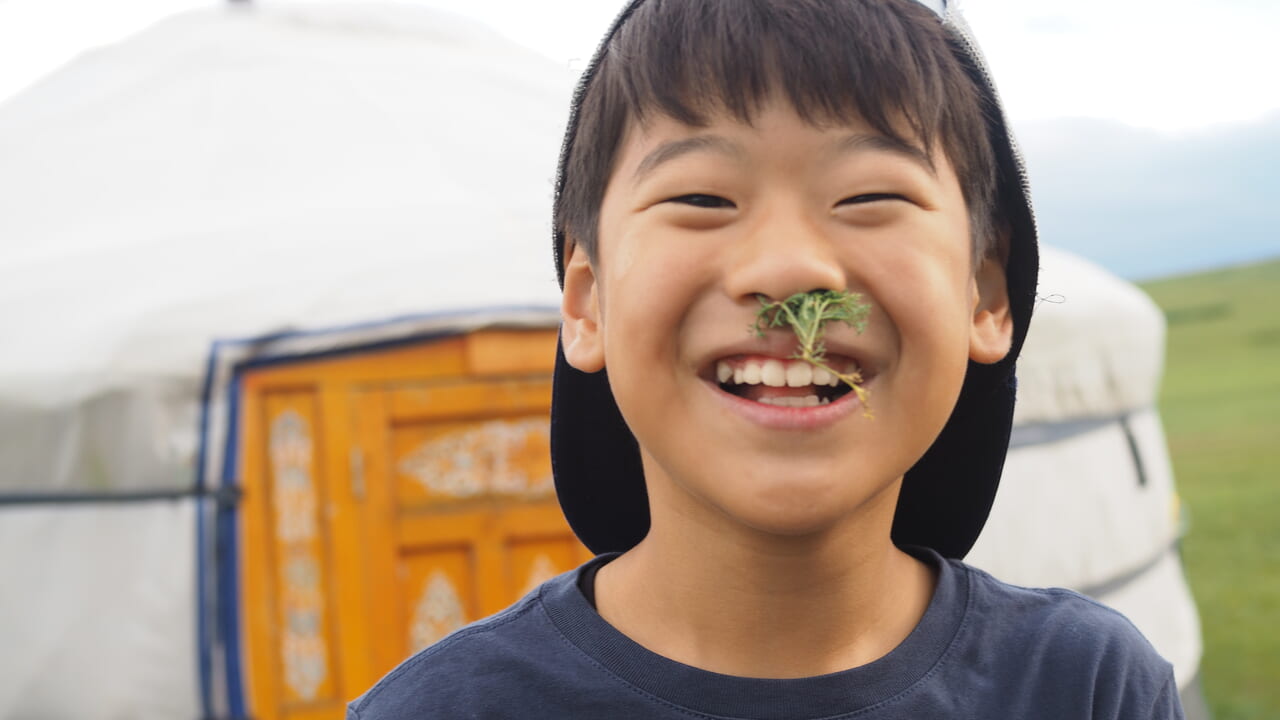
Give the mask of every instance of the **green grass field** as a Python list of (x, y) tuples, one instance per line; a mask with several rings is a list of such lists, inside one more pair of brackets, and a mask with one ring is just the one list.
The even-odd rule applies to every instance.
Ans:
[(1142, 285), (1164, 310), (1169, 321), (1167, 363), (1160, 403), (1180, 492), (1190, 514), (1190, 531), (1184, 542), (1184, 559), (1203, 622), (1205, 652), (1202, 668), (1205, 690), (1216, 720), (1280, 718), (1280, 259), (1265, 263), (1149, 282)]

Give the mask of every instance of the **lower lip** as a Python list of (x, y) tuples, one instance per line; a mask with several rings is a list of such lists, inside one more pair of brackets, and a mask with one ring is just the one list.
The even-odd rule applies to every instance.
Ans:
[(777, 406), (745, 399), (723, 391), (715, 383), (708, 383), (712, 392), (732, 412), (755, 424), (771, 429), (782, 430), (813, 430), (829, 427), (864, 407), (852, 391), (827, 404), (810, 407), (795, 407)]

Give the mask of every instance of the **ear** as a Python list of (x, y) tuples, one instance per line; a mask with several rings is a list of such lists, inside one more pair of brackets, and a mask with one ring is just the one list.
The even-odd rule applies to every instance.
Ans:
[(1013, 324), (1004, 266), (997, 256), (988, 256), (982, 260), (975, 273), (973, 282), (974, 300), (970, 341), (970, 358), (978, 363), (989, 364), (999, 362), (1009, 353), (1012, 344)]
[(595, 270), (583, 249), (571, 240), (567, 240), (566, 261), (561, 311), (562, 315), (561, 340), (566, 359), (570, 365), (583, 372), (597, 372), (605, 367), (598, 286)]

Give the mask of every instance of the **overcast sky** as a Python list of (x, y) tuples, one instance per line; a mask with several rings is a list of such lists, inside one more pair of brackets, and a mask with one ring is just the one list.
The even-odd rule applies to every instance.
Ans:
[[(1010, 111), (1017, 122), (1070, 115), (1112, 119), (1128, 124), (1175, 133), (1219, 123), (1255, 120), (1280, 108), (1280, 86), (1273, 75), (1280, 66), (1280, 1), (1263, 0), (969, 0), (962, 5), (993, 66)], [(173, 12), (215, 4), (208, 0), (0, 0), (0, 99), (7, 96), (90, 47), (124, 37)], [(589, 56), (600, 34), (621, 4), (620, 0), (416, 0), (484, 20), (519, 41), (566, 63)], [(294, 0), (259, 0), (264, 3)]]
[[(1276, 128), (1280, 126), (1280, 85), (1274, 77), (1280, 65), (1280, 1), (1264, 0), (965, 0), (962, 6), (989, 59), (1009, 113), (1028, 153), (1045, 237), (1054, 243), (1080, 251), (1128, 277), (1145, 277), (1219, 263), (1280, 254), (1280, 209), (1273, 212), (1277, 173), (1256, 158), (1278, 157)], [(219, 4), (211, 0), (0, 0), (0, 101), (92, 47), (122, 39), (175, 12)], [(413, 0), (417, 4), (441, 7), (484, 21), (505, 34), (565, 64), (568, 71), (580, 69), (623, 0)], [(1218, 228), (1220, 251), (1207, 258), (1202, 236), (1188, 234), (1201, 227)], [(1232, 229), (1239, 214), (1227, 215), (1236, 206), (1251, 207), (1250, 229)], [(1168, 172), (1183, 173), (1177, 201), (1171, 200)], [(1154, 234), (1149, 223), (1153, 212), (1172, 235)], [(297, 0), (259, 0), (260, 4), (285, 4)], [(1240, 185), (1242, 175), (1259, 181)]]

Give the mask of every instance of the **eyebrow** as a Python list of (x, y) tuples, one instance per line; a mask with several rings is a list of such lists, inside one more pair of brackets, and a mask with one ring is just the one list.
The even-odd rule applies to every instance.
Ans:
[[(743, 156), (743, 150), (739, 145), (720, 135), (702, 135), (663, 143), (645, 156), (639, 164), (633, 174), (633, 181), (638, 182), (661, 165), (693, 152), (708, 151), (736, 158)], [(930, 155), (920, 148), (903, 140), (877, 134), (854, 133), (835, 142), (834, 150), (839, 153), (852, 153), (866, 151), (885, 152), (905, 158), (936, 176), (936, 168)]]
[(663, 164), (693, 152), (708, 151), (736, 158), (741, 157), (743, 152), (740, 146), (726, 138), (718, 135), (703, 135), (664, 143), (646, 155), (633, 173), (633, 181), (639, 181)]
[(869, 150), (874, 151), (887, 152), (907, 159), (927, 170), (930, 174), (936, 176), (937, 171), (931, 156), (920, 148), (903, 140), (882, 135), (856, 133), (839, 140), (835, 145), (835, 151), (842, 153), (850, 153)]

